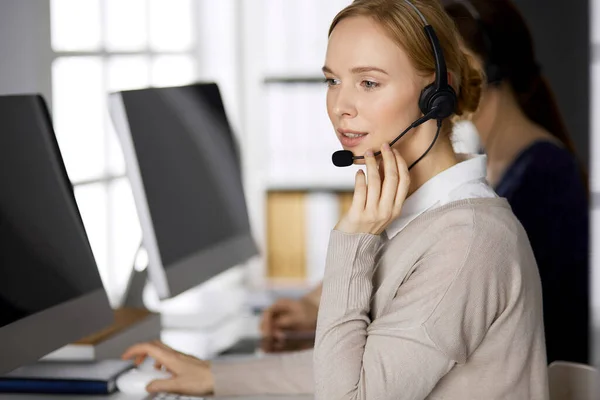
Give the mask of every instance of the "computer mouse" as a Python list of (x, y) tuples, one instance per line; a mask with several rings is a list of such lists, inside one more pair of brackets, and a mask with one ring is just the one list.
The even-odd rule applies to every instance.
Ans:
[(152, 370), (141, 370), (137, 368), (131, 368), (117, 377), (116, 382), (117, 389), (122, 392), (128, 394), (147, 394), (146, 387), (151, 381), (159, 379), (167, 379), (172, 376), (170, 373), (154, 369)]

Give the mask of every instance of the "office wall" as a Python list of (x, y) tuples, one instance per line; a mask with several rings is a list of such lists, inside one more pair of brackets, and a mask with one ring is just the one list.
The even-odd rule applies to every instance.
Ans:
[(544, 75), (548, 78), (554, 91), (581, 160), (585, 165), (589, 165), (589, 124), (590, 82), (589, 72), (590, 58), (590, 33), (589, 14), (590, 4), (588, 0), (567, 1), (561, 0), (514, 0), (525, 16), (532, 31), (539, 61), (542, 65)]
[(10, 94), (28, 92), (41, 92), (49, 101), (51, 92), (50, 13), (49, 0), (1, 0), (0, 5), (0, 94)]

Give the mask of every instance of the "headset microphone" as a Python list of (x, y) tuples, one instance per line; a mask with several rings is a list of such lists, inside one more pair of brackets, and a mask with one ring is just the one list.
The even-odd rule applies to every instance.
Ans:
[[(332, 161), (335, 166), (340, 167), (345, 167), (353, 165), (355, 159), (364, 159), (364, 156), (356, 156), (349, 150), (340, 150), (333, 153), (332, 157)], [(401, 138), (412, 129), (417, 127), (423, 123), (434, 117), (437, 113), (437, 109), (433, 108), (429, 113), (415, 121), (392, 141), (389, 143), (390, 147), (392, 146)], [(374, 152), (374, 156), (377, 156), (381, 154), (381, 151)]]
[[(418, 104), (423, 116), (415, 121), (390, 143), (391, 146), (408, 132), (412, 129), (431, 119), (437, 119), (437, 131), (433, 141), (429, 147), (422, 156), (413, 163), (409, 168), (410, 169), (426, 155), (430, 151), (438, 137), (442, 124), (442, 120), (450, 116), (455, 112), (457, 100), (457, 96), (453, 89), (448, 83), (446, 66), (443, 54), (442, 48), (432, 26), (428, 23), (423, 15), (417, 7), (408, 0), (403, 1), (416, 12), (424, 24), (424, 31), (431, 45), (435, 63), (435, 81), (424, 88), (420, 95)], [(352, 152), (348, 150), (341, 150), (333, 153), (332, 158), (333, 164), (338, 167), (343, 167), (352, 165), (356, 159), (363, 159), (365, 156), (354, 156)], [(373, 155), (377, 156), (382, 153), (378, 151)]]

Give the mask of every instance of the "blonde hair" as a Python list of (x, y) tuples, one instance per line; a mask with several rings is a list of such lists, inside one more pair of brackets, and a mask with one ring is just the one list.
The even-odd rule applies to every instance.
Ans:
[[(394, 42), (406, 52), (414, 68), (424, 77), (435, 73), (435, 61), (430, 42), (423, 29), (423, 22), (414, 9), (403, 0), (356, 0), (334, 17), (329, 30), (329, 36), (339, 22), (349, 17), (362, 16), (371, 18), (379, 24)], [(452, 120), (468, 118), (471, 113), (475, 112), (479, 104), (483, 79), (483, 72), (473, 56), (463, 45), (457, 29), (453, 21), (446, 13), (437, 0), (410, 0), (412, 4), (416, 6), (435, 31), (440, 43), (444, 56), (448, 72), (451, 76), (451, 85), (457, 93), (457, 106)]]

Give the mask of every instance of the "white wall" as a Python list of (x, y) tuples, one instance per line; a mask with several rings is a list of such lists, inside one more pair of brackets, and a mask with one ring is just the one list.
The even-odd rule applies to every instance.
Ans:
[(50, 9), (48, 0), (1, 0), (0, 5), (0, 94), (9, 94), (41, 92), (48, 102), (51, 98), (51, 69), (50, 26)]
[[(263, 37), (262, 0), (218, 0), (196, 0), (197, 24), (196, 31), (198, 79), (202, 81), (214, 81), (218, 83), (223, 99), (228, 118), (237, 137), (241, 151), (244, 186), (249, 215), (253, 232), (260, 250), (264, 255), (264, 189), (262, 179), (265, 174), (262, 168), (264, 164), (264, 147), (263, 138), (260, 132), (264, 131), (262, 116), (263, 110), (262, 97)], [(254, 259), (249, 263), (249, 283), (251, 287), (260, 287), (264, 285), (265, 258), (261, 256)]]

